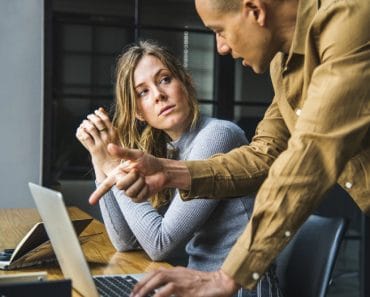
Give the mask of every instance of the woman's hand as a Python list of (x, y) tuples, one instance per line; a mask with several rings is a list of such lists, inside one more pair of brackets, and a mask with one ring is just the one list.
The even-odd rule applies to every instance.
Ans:
[(118, 134), (116, 130), (113, 126), (106, 111), (102, 108), (100, 108), (93, 113), (88, 115), (86, 119), (81, 124), (76, 132), (76, 136), (83, 146), (89, 151), (98, 181), (104, 179), (109, 172), (118, 165), (120, 161), (118, 158), (114, 157), (108, 153), (107, 148), (108, 143), (119, 144)]

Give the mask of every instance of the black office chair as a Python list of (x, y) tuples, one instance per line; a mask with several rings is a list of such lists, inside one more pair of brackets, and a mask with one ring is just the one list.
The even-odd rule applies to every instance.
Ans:
[(347, 223), (344, 218), (331, 218), (311, 215), (298, 231), (290, 242), (277, 258), (277, 275), (279, 279), (279, 283), (285, 297), (325, 297), (329, 286), (331, 276), (342, 239), (346, 229)]

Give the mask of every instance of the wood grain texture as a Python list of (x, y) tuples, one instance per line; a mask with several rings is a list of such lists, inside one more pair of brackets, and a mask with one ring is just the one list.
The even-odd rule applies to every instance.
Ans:
[[(92, 275), (109, 274), (142, 273), (147, 272), (160, 267), (172, 267), (168, 264), (163, 262), (152, 262), (144, 252), (140, 251), (124, 252), (125, 253), (116, 252), (110, 241), (105, 229), (104, 224), (94, 219), (92, 222), (81, 235), (89, 237), (88, 241), (82, 245), (83, 250), (91, 271)], [(18, 209), (0, 209), (0, 250), (7, 248), (14, 248), (17, 244), (36, 222), (40, 222), (40, 217), (35, 209), (30, 209), (20, 208)], [(47, 271), (49, 279), (59, 279), (64, 278), (57, 263), (40, 266), (10, 271), (0, 271), (0, 275), (14, 273), (19, 273), (39, 271)], [(84, 218), (91, 218), (88, 214), (75, 207), (68, 208), (71, 219)], [(73, 291), (73, 296), (80, 296), (77, 292)], [(66, 252), (68, 252), (68, 243), (66, 243)]]

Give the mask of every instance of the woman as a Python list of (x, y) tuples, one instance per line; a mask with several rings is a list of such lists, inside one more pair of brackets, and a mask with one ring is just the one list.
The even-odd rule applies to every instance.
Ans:
[[(117, 183), (119, 183), (119, 160), (112, 159), (106, 149), (109, 142), (132, 148), (138, 148), (160, 157), (169, 157), (186, 160), (205, 159), (217, 153), (223, 153), (247, 143), (244, 132), (232, 122), (201, 116), (190, 76), (176, 58), (164, 48), (149, 42), (143, 42), (128, 48), (120, 58), (117, 66), (115, 115), (112, 124), (102, 108), (87, 116), (78, 129), (76, 135), (91, 155), (97, 183), (101, 182), (111, 171), (115, 170)], [(229, 250), (243, 230), (252, 211), (253, 205), (253, 197), (218, 200), (198, 199), (184, 203), (176, 190), (161, 193), (152, 198), (150, 202), (135, 203), (114, 186), (99, 202), (103, 218), (112, 243), (119, 252), (142, 248), (154, 260), (169, 260), (185, 243), (188, 256), (188, 267), (204, 271), (213, 271), (220, 267)], [(246, 296), (280, 296), (274, 274), (270, 271), (259, 283), (256, 291), (250, 292), (241, 290), (239, 294)]]

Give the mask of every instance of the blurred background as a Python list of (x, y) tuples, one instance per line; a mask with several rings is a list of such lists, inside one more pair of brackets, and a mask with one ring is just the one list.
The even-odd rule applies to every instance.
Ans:
[[(214, 34), (204, 27), (195, 10), (193, 0), (0, 0), (0, 84), (0, 95), (2, 106), (0, 113), (0, 134), (2, 138), (0, 149), (1, 193), (0, 208), (34, 207), (26, 182), (31, 181), (60, 190), (64, 195), (68, 204), (78, 206), (96, 218), (101, 219), (98, 207), (88, 206), (87, 198), (95, 186), (88, 154), (75, 138), (75, 132), (81, 121), (95, 109), (101, 106), (111, 111), (114, 95), (114, 79), (115, 63), (123, 48), (133, 42), (144, 39), (153, 39), (169, 47), (179, 58), (192, 74), (203, 114), (233, 121), (241, 126), (250, 140), (253, 135), (255, 128), (274, 95), (269, 74), (255, 75), (251, 69), (242, 67), (241, 62), (216, 53)], [(365, 279), (369, 275), (369, 223), (342, 189), (335, 187), (327, 196), (317, 213), (327, 216), (345, 216), (350, 223), (335, 270), (329, 296), (365, 297), (369, 289)]]

